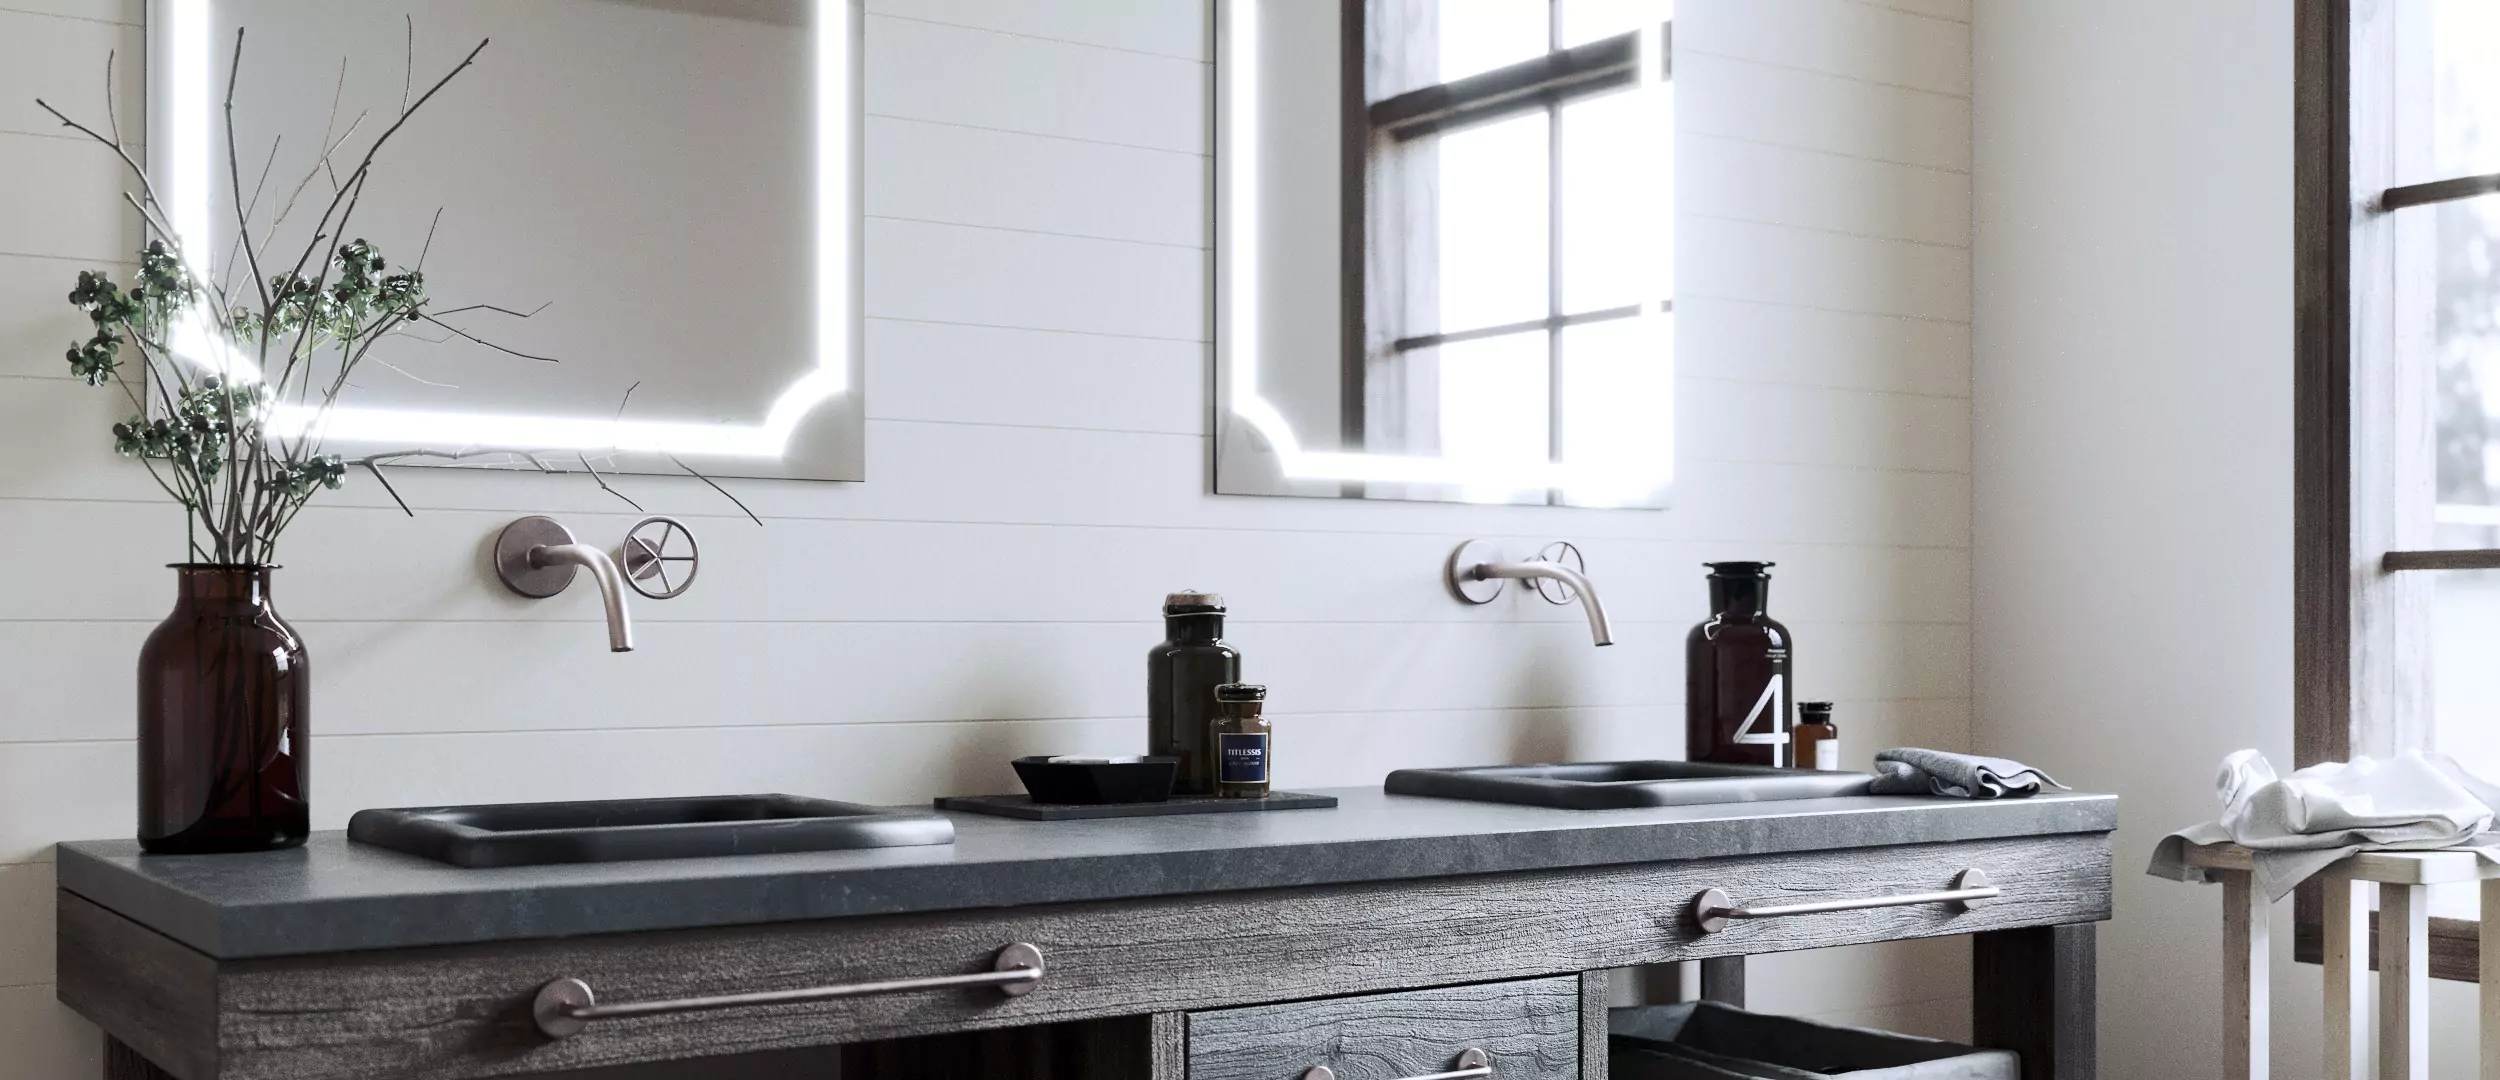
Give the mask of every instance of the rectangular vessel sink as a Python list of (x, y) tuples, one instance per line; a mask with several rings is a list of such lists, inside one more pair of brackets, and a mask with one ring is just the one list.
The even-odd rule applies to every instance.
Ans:
[(348, 838), (465, 867), (486, 867), (799, 852), (863, 848), (952, 844), (954, 824), (943, 816), (778, 794), (362, 810), (349, 820)]
[(1383, 783), (1387, 793), (1544, 806), (1565, 809), (1609, 809), (1803, 799), (1865, 794), (1873, 776), (1862, 773), (1795, 770), (1763, 766), (1656, 760), (1396, 770)]

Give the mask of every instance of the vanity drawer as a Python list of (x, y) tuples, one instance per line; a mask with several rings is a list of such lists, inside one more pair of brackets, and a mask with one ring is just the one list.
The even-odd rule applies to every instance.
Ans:
[(1581, 994), (1578, 977), (1558, 977), (1479, 984), (1190, 1013), (1187, 1022), (1187, 1080), (1302, 1080), (1314, 1066), (1327, 1066), (1338, 1080), (1391, 1080), (1458, 1070), (1467, 1051), (1481, 1051), (1496, 1080), (1542, 1080), (1580, 1076)]

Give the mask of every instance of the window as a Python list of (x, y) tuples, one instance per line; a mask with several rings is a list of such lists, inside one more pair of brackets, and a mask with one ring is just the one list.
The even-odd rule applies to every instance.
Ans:
[[(2416, 0), (2396, 4), (2301, 0), (2296, 36), (2295, 717), (2296, 765), (2421, 749), (2443, 749), (2486, 776), (2500, 768), (2500, 527), (2500, 58), (2488, 49), (2500, 29), (2500, 7), (2485, 0)], [(2475, 900), (2434, 889), (2432, 967), (2438, 978), (2477, 978)], [(2298, 903), (2297, 954), (2318, 957), (2320, 896), (2306, 888)]]
[[(1665, 40), (1670, 0), (1350, 0), (1347, 17), (1363, 20), (1345, 40), (1363, 42), (1359, 74), (1347, 72), (1347, 161), (1348, 251), (1360, 253), (1359, 319), (1345, 348), (1361, 398), (1344, 402), (1348, 434), (1369, 449), (1490, 462), (1603, 460), (1664, 453), (1638, 441), (1665, 426), (1613, 414), (1661, 398), (1648, 383), (1668, 377), (1658, 338), (1671, 305), (1672, 115)], [(1574, 491), (1565, 502), (1603, 502), (1607, 493)]]

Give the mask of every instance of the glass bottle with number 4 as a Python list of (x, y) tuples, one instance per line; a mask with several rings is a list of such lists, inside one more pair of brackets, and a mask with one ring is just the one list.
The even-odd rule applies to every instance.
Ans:
[(1779, 766), (1790, 765), (1792, 639), (1787, 629), (1766, 613), (1769, 562), (1717, 562), (1707, 564), (1712, 615), (1689, 633), (1687, 642), (1686, 757), (1692, 761)]

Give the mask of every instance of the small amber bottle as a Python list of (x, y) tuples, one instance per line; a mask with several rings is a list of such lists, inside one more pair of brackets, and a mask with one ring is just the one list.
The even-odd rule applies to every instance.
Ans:
[(1261, 685), (1229, 683), (1214, 688), (1218, 714), (1211, 721), (1208, 745), (1216, 760), (1215, 795), (1227, 798), (1266, 798), (1270, 792), (1272, 728), (1262, 714), (1267, 690)]
[(1833, 704), (1829, 702), (1806, 702), (1799, 705), (1799, 721), (1793, 730), (1795, 758), (1794, 768), (1830, 771), (1840, 770), (1840, 737), (1832, 717)]

